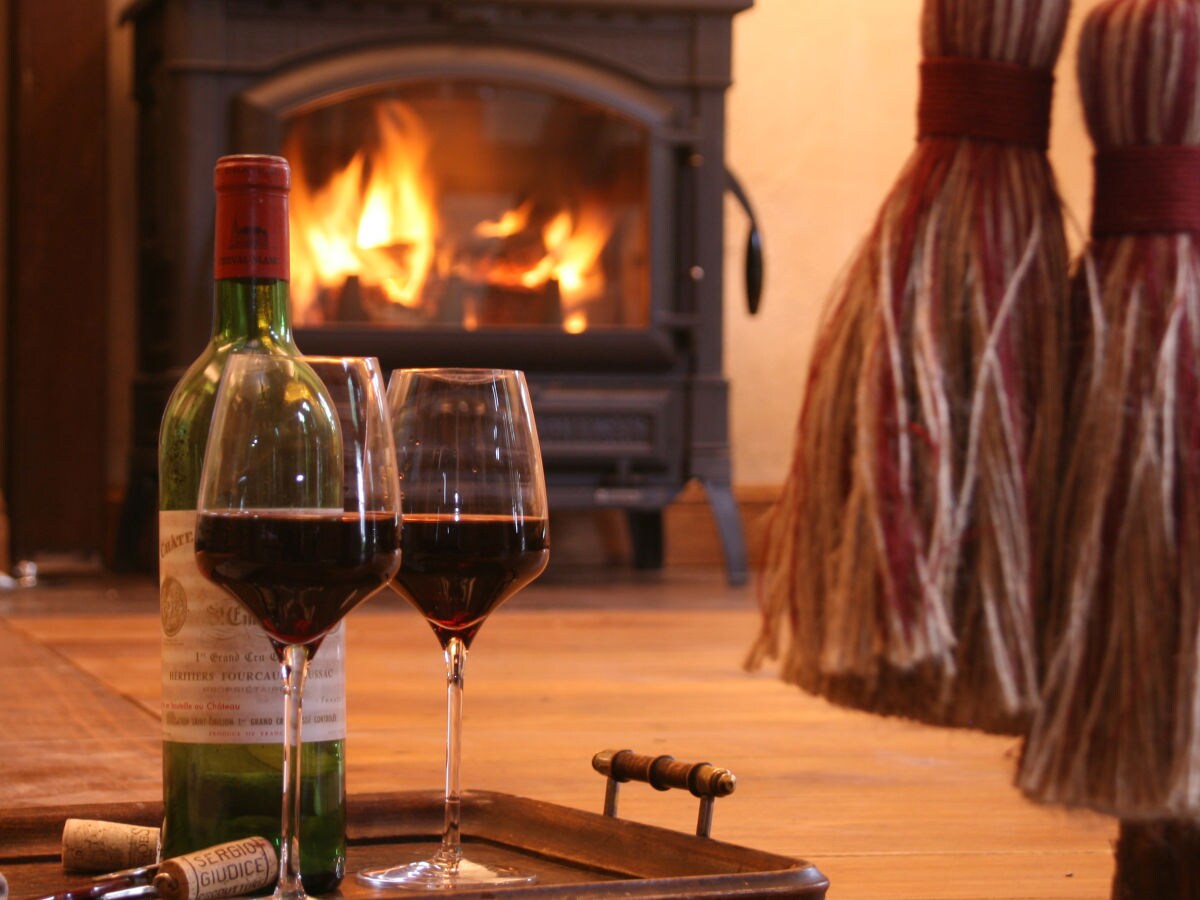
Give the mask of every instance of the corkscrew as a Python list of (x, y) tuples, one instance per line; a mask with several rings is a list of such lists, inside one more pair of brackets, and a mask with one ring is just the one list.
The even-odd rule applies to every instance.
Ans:
[(58, 893), (39, 898), (37, 900), (104, 900), (130, 900), (134, 898), (156, 896), (157, 892), (153, 882), (159, 868), (158, 864), (153, 864), (96, 876), (90, 883)]

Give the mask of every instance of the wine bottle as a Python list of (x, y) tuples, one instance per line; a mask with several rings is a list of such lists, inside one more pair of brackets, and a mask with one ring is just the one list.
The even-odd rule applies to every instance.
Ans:
[[(287, 210), (290, 170), (286, 160), (272, 155), (223, 156), (215, 166), (214, 324), (210, 341), (176, 386), (165, 407), (159, 438), (159, 571), (162, 630), (163, 820), (162, 851), (164, 859), (256, 834), (279, 842), (283, 735), (280, 666), (261, 626), (227, 593), (204, 578), (195, 564), (193, 544), (199, 479), (219, 378), (229, 354), (246, 352), (296, 354), (289, 312), (289, 243)], [(300, 862), (305, 886), (310, 893), (329, 892), (341, 882), (345, 867), (344, 694), (344, 630), (340, 627), (326, 638), (311, 666), (305, 694), (301, 773), (303, 778)]]

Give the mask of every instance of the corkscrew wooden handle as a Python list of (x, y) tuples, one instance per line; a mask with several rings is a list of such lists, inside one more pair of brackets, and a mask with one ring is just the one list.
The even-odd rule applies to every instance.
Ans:
[(668, 755), (651, 756), (628, 750), (616, 750), (608, 749), (595, 754), (592, 761), (593, 768), (607, 778), (604, 814), (615, 817), (620, 783), (631, 781), (645, 782), (661, 792), (674, 788), (687, 790), (701, 800), (696, 834), (706, 837), (710, 834), (714, 799), (731, 794), (736, 786), (736, 777), (728, 769), (716, 767), (706, 762), (691, 763), (679, 761)]

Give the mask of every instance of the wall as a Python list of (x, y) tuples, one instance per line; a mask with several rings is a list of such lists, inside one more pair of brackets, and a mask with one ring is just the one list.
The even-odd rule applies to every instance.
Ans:
[(132, 97), (132, 29), (120, 23), (120, 14), (131, 0), (106, 0), (110, 32), (108, 47), (110, 133), (108, 167), (111, 202), (107, 236), (109, 256), (109, 304), (108, 337), (112, 348), (109, 357), (113, 389), (109, 390), (108, 409), (109, 430), (106, 459), (110, 499), (114, 503), (122, 497), (127, 476), (131, 421), (131, 382), (135, 372), (136, 311), (136, 206), (134, 201), (136, 186), (134, 145), (137, 113)]
[[(9, 98), (11, 90), (10, 39), (10, 4), (5, 4), (0, 10), (0, 47), (4, 48), (2, 59), (5, 68), (0, 75), (0, 284), (9, 285), (8, 251), (10, 210), (8, 175), (9, 169), (10, 121)], [(0, 487), (0, 573), (9, 573), (11, 569), (10, 527), (6, 500)], [(0, 390), (0, 485), (7, 470), (8, 424), (6, 390)], [(0, 372), (7, 372), (7, 320), (9, 312), (9, 291), (0, 291)]]
[(108, 119), (106, 83), (108, 23), (100, 0), (11, 0), (6, 9), (5, 48), (9, 91), (6, 97), (6, 234), (3, 392), (7, 427), (4, 433), (3, 488), (10, 520), (13, 552), (22, 556), (81, 552), (95, 557), (103, 543), (105, 526), (102, 490), (106, 480), (105, 453), (109, 344), (103, 337), (108, 318), (107, 289), (108, 258), (102, 239), (111, 205), (106, 175)]
[[(765, 239), (766, 289), (758, 317), (747, 316), (740, 279), (745, 220), (732, 202), (727, 206), (726, 368), (732, 383), (731, 431), (734, 436), (734, 480), (737, 485), (778, 485), (787, 476), (808, 356), (829, 289), (872, 223), (880, 203), (914, 145), (921, 0), (756, 0), (755, 7), (735, 20), (734, 86), (729, 96), (727, 159), (751, 197)], [(1079, 224), (1067, 224), (1077, 248), (1090, 211), (1091, 150), (1080, 114), (1074, 68), (1074, 47), (1080, 19), (1098, 0), (1074, 0), (1067, 41), (1057, 71), (1051, 154), (1067, 211)]]

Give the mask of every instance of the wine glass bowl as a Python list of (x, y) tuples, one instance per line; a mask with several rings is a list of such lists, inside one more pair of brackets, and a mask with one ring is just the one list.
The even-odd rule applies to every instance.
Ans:
[(384, 587), (399, 565), (399, 481), (378, 361), (363, 358), (299, 357), (260, 352), (231, 354), (218, 391), (200, 482), (195, 543), (196, 562), (202, 573), (231, 594), (263, 627), (281, 663), (284, 680), (284, 751), (279, 883), (275, 897), (303, 898), (298, 855), (302, 697), (308, 665), (324, 637), (356, 606)]
[(469, 646), (488, 614), (544, 571), (548, 558), (548, 527), (544, 478), (539, 446), (523, 374), (511, 371), (457, 369), (449, 370), (399, 370), (389, 383), (389, 398), (403, 488), (405, 555), (394, 585), (425, 616), (443, 647), (453, 635)]
[(424, 615), (443, 650), (447, 676), (447, 732), (443, 833), (440, 847), (432, 857), (358, 873), (358, 880), (374, 887), (437, 890), (526, 884), (536, 879), (532, 874), (505, 867), (487, 865), (466, 858), (461, 842), (460, 785), (462, 686), (467, 651), (485, 620), (498, 606), (541, 574), (549, 560), (549, 532), (544, 471), (527, 383), (520, 371), (485, 369), (406, 369), (393, 372), (387, 390), (402, 491), (403, 524), (401, 564), (392, 586)]

